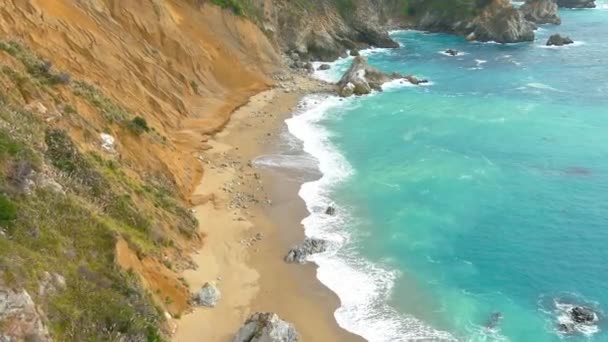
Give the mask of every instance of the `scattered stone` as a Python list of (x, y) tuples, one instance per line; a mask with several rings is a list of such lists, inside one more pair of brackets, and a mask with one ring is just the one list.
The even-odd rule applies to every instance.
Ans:
[(334, 207), (330, 206), (328, 207), (327, 208), (325, 212), (326, 215), (334, 216), (336, 211)]
[(328, 64), (321, 64), (318, 68), (318, 70), (327, 70), (331, 69), (331, 66)]
[(575, 43), (568, 37), (563, 37), (559, 34), (555, 34), (551, 35), (546, 44), (548, 46), (561, 46), (570, 44)]
[(311, 255), (321, 253), (326, 251), (328, 246), (327, 241), (320, 239), (306, 238), (303, 243), (299, 245), (292, 248), (287, 254), (284, 259), (286, 263), (293, 263), (306, 264), (306, 258)]
[(290, 323), (284, 321), (279, 318), (277, 314), (273, 313), (260, 313), (258, 312), (249, 317), (243, 326), (239, 330), (232, 342), (296, 342), (299, 340), (299, 336), (294, 326)]
[(199, 305), (207, 307), (216, 307), (217, 303), (221, 298), (221, 294), (218, 288), (214, 285), (210, 283), (205, 283), (199, 291), (194, 297), (194, 301)]

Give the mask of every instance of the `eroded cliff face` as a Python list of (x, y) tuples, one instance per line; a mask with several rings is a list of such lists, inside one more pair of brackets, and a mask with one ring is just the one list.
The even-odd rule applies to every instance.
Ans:
[(110, 128), (108, 133), (116, 136), (121, 150), (121, 157), (146, 171), (157, 170), (171, 173), (173, 180), (184, 194), (188, 194), (200, 173), (191, 154), (201, 143), (201, 135), (215, 132), (225, 124), (232, 110), (244, 102), (251, 95), (271, 85), (270, 76), (280, 63), (274, 49), (259, 29), (250, 22), (212, 5), (193, 6), (182, 1), (160, 0), (132, 1), (108, 0), (9, 0), (0, 3), (0, 32), (4, 39), (19, 40), (75, 79), (83, 80), (103, 90), (105, 94), (134, 113), (145, 118), (151, 126), (167, 139), (164, 144), (147, 144), (122, 133), (122, 128), (107, 124), (102, 116), (93, 111), (83, 110), (82, 116), (89, 122), (87, 126), (64, 120), (57, 122), (78, 134), (83, 134), (90, 130), (100, 131)]
[[(256, 24), (207, 2), (171, 0), (0, 0), (0, 293), (29, 293), (42, 325), (14, 319), (29, 314), (26, 308), (0, 298), (0, 326), (10, 326), (10, 331), (1, 331), (0, 337), (21, 340), (47, 330), (54, 340), (153, 340), (170, 330), (165, 317), (179, 315), (188, 308), (189, 290), (179, 277), (180, 270), (190, 267), (187, 252), (204, 244), (204, 237), (198, 234), (197, 223), (188, 208), (190, 195), (205, 171), (197, 157), (207, 138), (226, 124), (233, 110), (247, 101), (250, 96), (273, 85), (272, 74), (281, 70), (281, 60), (272, 43)], [(62, 280), (58, 286), (46, 280), (48, 274)]]

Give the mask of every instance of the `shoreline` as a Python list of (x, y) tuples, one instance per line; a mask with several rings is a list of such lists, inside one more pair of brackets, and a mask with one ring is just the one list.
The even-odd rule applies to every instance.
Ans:
[(199, 230), (205, 236), (203, 247), (191, 255), (198, 269), (186, 271), (182, 274), (193, 294), (206, 282), (214, 282), (223, 295), (215, 308), (195, 307), (176, 322), (178, 327), (173, 337), (174, 341), (204, 340), (209, 341), (230, 341), (247, 318), (254, 312), (275, 312), (283, 319), (294, 324), (303, 341), (366, 341), (361, 337), (349, 332), (339, 326), (333, 314), (340, 305), (339, 297), (316, 278), (316, 264), (297, 265), (284, 263), (283, 258), (290, 247), (304, 239), (304, 229), (300, 221), (309, 214), (303, 200), (298, 194), (302, 182), (270, 170), (254, 168), (251, 163), (256, 157), (271, 152), (278, 141), (280, 132), (286, 129), (285, 120), (290, 117), (301, 99), (308, 94), (331, 91), (331, 86), (307, 76), (289, 72), (280, 86), (252, 96), (247, 104), (237, 109), (224, 129), (207, 142), (209, 149), (200, 153), (199, 160), (205, 164), (205, 175), (193, 195), (196, 205), (193, 209), (200, 223)]

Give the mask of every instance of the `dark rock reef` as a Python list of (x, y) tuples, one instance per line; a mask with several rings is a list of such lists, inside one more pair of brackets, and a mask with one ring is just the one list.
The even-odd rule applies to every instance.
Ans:
[(306, 263), (306, 258), (311, 255), (321, 253), (326, 251), (328, 246), (327, 241), (319, 239), (310, 238), (306, 238), (303, 243), (299, 245), (292, 248), (287, 254), (284, 259), (286, 263), (297, 263), (302, 264)]
[(596, 7), (595, 0), (556, 0), (556, 2), (559, 7), (568, 8), (594, 8)]
[(561, 19), (558, 14), (558, 7), (554, 0), (527, 0), (519, 9), (523, 14), (525, 19), (532, 22), (539, 24), (554, 24), (558, 25), (561, 24)]
[(554, 34), (552, 35), (551, 35), (546, 44), (548, 46), (561, 46), (570, 44), (574, 43), (573, 40), (568, 37), (564, 37), (559, 34)]
[(252, 315), (239, 330), (235, 337), (233, 338), (233, 342), (296, 342), (299, 340), (299, 336), (294, 326), (290, 323), (284, 321), (279, 318), (277, 314), (273, 313), (259, 313), (259, 312)]

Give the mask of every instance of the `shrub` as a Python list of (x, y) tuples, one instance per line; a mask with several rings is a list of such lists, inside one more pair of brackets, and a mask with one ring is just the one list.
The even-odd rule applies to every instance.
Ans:
[(138, 135), (139, 135), (145, 132), (148, 132), (150, 129), (145, 118), (137, 116), (130, 121), (128, 126), (131, 131)]
[(0, 224), (5, 224), (16, 219), (17, 215), (17, 209), (14, 203), (8, 198), (2, 194), (0, 194)]

